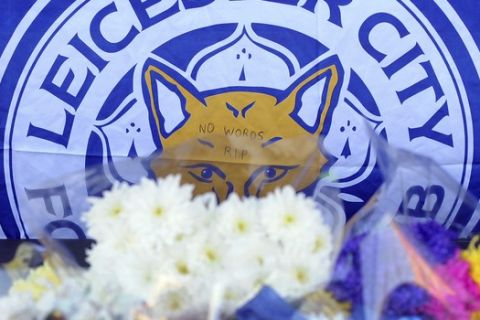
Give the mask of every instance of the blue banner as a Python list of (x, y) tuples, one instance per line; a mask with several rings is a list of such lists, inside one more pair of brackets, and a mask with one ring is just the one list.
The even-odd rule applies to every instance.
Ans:
[[(287, 182), (308, 193), (318, 186), (338, 189), (348, 218), (367, 203), (382, 183), (377, 154), (371, 141), (371, 130), (394, 146), (430, 157), (444, 169), (456, 183), (476, 197), (480, 195), (480, 141), (480, 99), (480, 5), (477, 1), (415, 0), (119, 0), (5, 0), (0, 2), (0, 137), (3, 144), (0, 156), (0, 238), (31, 238), (42, 228), (59, 237), (77, 238), (84, 236), (81, 214), (87, 209), (86, 197), (99, 194), (91, 185), (88, 167), (105, 181), (136, 182), (139, 176), (160, 176), (168, 171), (181, 173), (185, 182), (195, 182), (198, 192), (214, 191), (220, 200), (234, 192), (247, 196), (260, 196)], [(417, 218), (431, 217), (465, 236), (480, 230), (480, 215), (462, 204), (461, 195), (435, 176), (404, 175), (399, 193), (410, 213)], [(179, 146), (191, 145), (189, 154), (177, 159)], [(137, 161), (162, 154), (162, 167), (156, 162)]]

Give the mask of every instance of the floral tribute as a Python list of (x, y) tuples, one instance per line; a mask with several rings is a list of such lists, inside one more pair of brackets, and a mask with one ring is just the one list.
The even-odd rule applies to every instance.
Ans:
[[(180, 184), (180, 176), (169, 176), (156, 181), (145, 179), (136, 185), (119, 184), (99, 198), (91, 199), (92, 207), (84, 216), (89, 235), (97, 242), (88, 253), (89, 269), (60, 283), (59, 277), (52, 275), (48, 266), (48, 272), (31, 271), (32, 273), (49, 275), (35, 280), (28, 278), (13, 286), (7, 301), (3, 300), (3, 306), (15, 312), (28, 312), (18, 304), (28, 305), (37, 314), (43, 313), (46, 318), (53, 309), (71, 319), (97, 319), (100, 315), (107, 320), (121, 314), (126, 319), (196, 318), (203, 319), (213, 312), (222, 317), (231, 315), (265, 286), (273, 289), (287, 302), (293, 302), (321, 288), (329, 281), (333, 260), (333, 241), (330, 228), (323, 220), (321, 211), (312, 199), (296, 193), (291, 186), (278, 189), (264, 198), (240, 198), (235, 195), (218, 205), (214, 194), (192, 197), (193, 186)], [(74, 299), (67, 291), (75, 287)]]
[[(408, 272), (412, 272), (412, 281), (399, 284), (385, 296), (379, 298), (383, 301), (379, 319), (385, 320), (408, 319), (467, 320), (480, 320), (480, 279), (479, 275), (480, 265), (480, 237), (474, 238), (468, 248), (462, 251), (457, 246), (455, 242), (456, 236), (433, 221), (422, 223), (401, 225), (400, 241), (405, 248), (407, 255), (399, 255), (395, 260), (383, 262), (393, 266), (398, 274), (402, 274), (404, 266), (398, 262), (408, 260)], [(382, 280), (386, 282), (390, 279), (381, 279), (380, 275), (376, 274), (376, 284), (373, 286), (365, 280), (370, 277), (361, 273), (367, 270), (362, 268), (362, 259), (375, 259), (374, 254), (366, 254), (360, 249), (363, 242), (368, 235), (362, 234), (351, 238), (346, 242), (338, 257), (336, 265), (328, 289), (339, 302), (350, 304), (351, 319), (365, 319), (366, 310), (375, 308), (365, 302), (365, 298), (368, 294), (379, 290), (375, 286), (382, 285)]]
[(407, 319), (480, 320), (480, 237), (475, 237), (466, 250), (460, 250), (455, 242), (456, 236), (433, 221), (415, 223), (402, 221), (385, 214), (382, 219), (375, 220), (369, 228), (362, 228), (362, 219), (356, 222), (361, 228), (351, 228), (337, 254), (334, 246), (335, 240), (325, 212), (313, 199), (296, 193), (291, 186), (278, 189), (263, 198), (240, 198), (234, 194), (219, 205), (213, 193), (193, 197), (193, 185), (180, 185), (180, 176), (170, 176), (156, 181), (146, 179), (133, 186), (119, 184), (99, 198), (91, 199), (92, 207), (84, 216), (90, 237), (97, 241), (86, 257), (91, 267), (86, 270), (70, 266), (54, 251), (42, 266), (27, 272), (27, 276), (13, 282), (8, 295), (0, 300), (1, 319), (33, 319), (44, 320), (123, 319), (144, 320), (163, 319), (312, 320), (386, 320)]

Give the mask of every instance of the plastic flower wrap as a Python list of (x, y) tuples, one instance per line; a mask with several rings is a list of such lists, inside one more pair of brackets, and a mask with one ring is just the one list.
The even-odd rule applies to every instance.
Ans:
[[(342, 208), (334, 198), (317, 188), (317, 183), (324, 175), (329, 163), (316, 135), (294, 132), (287, 138), (265, 131), (253, 141), (252, 137), (216, 131), (198, 135), (195, 139), (183, 137), (162, 142), (163, 151), (145, 158), (121, 159), (113, 157), (107, 162), (91, 166), (87, 171), (66, 176), (61, 181), (80, 190), (86, 185), (89, 197), (86, 204), (84, 192), (68, 194), (70, 201), (86, 211), (64, 217), (69, 222), (56, 226), (52, 221), (46, 231), (56, 237), (71, 237), (71, 230), (80, 238), (90, 238), (96, 241), (87, 258), (90, 268), (51, 286), (34, 299), (34, 292), (27, 292), (31, 297), (31, 309), (46, 297), (57, 302), (46, 305), (70, 318), (79, 313), (95, 312), (106, 319), (135, 317), (139, 319), (224, 317), (233, 315), (237, 309), (258, 296), (263, 288), (271, 288), (280, 300), (296, 309), (305, 296), (322, 289), (328, 282), (345, 220)], [(63, 270), (53, 266), (54, 275)], [(13, 286), (23, 287), (21, 280)]]
[[(100, 305), (98, 301), (94, 301), (89, 298), (89, 284), (83, 276), (85, 272), (75, 264), (64, 250), (49, 240), (44, 238), (42, 247), (30, 244), (21, 244), (13, 260), (1, 269), (11, 277), (12, 283), (7, 295), (0, 299), (0, 313), (3, 319), (23, 320), (38, 319), (64, 319), (65, 315), (70, 319), (112, 319), (108, 306)], [(26, 272), (17, 273), (18, 270), (24, 270), (24, 266), (28, 268)]]
[[(20, 315), (27, 319), (43, 319), (54, 313), (72, 319), (87, 319), (91, 314), (102, 319), (159, 318), (203, 318), (213, 314), (223, 317), (231, 315), (266, 286), (272, 288), (284, 303), (296, 303), (308, 294), (322, 289), (329, 280), (335, 252), (334, 230), (330, 220), (336, 214), (312, 198), (299, 194), (290, 186), (278, 189), (262, 198), (241, 198), (234, 194), (220, 204), (213, 192), (193, 197), (193, 185), (181, 185), (179, 175), (154, 180), (142, 179), (137, 185), (117, 184), (101, 197), (91, 199), (91, 209), (84, 215), (89, 237), (96, 239), (96, 243), (88, 253), (89, 270), (82, 270), (48, 259), (39, 267), (26, 271), (23, 278), (15, 280), (7, 297), (0, 300), (0, 309), (12, 319)], [(63, 252), (53, 251), (55, 257)]]
[[(430, 197), (418, 200), (423, 206), (411, 208), (410, 198), (404, 196), (402, 181), (414, 174), (428, 186), (441, 179), (449, 189), (449, 194), (459, 195), (463, 207), (476, 206), (477, 202), (428, 159), (386, 147), (377, 141), (379, 163), (386, 181), (374, 198), (353, 218), (346, 229), (341, 252), (337, 250), (343, 233), (344, 215), (334, 197), (316, 184), (326, 164), (318, 154), (308, 157), (312, 145), (298, 146), (298, 157), (290, 157), (295, 150), (288, 140), (274, 149), (265, 148), (281, 140), (273, 140), (267, 145), (254, 148), (226, 163), (210, 157), (211, 140), (192, 141), (193, 147), (185, 144), (171, 145), (164, 154), (143, 159), (137, 173), (122, 168), (131, 174), (128, 182), (109, 181), (105, 168), (112, 168), (110, 163), (86, 174), (92, 195), (88, 211), (81, 217), (89, 237), (98, 241), (88, 253), (89, 269), (66, 277), (64, 265), (45, 263), (37, 270), (19, 270), (22, 279), (14, 283), (10, 294), (0, 305), (5, 314), (25, 314), (27, 319), (36, 319), (34, 314), (49, 316), (62, 315), (72, 319), (191, 319), (202, 318), (217, 319), (235, 316), (237, 320), (258, 319), (401, 319), (476, 319), (480, 316), (479, 249), (475, 241), (462, 253), (454, 243), (456, 237), (469, 235), (471, 227), (449, 222), (442, 226), (434, 222), (447, 214), (437, 204), (441, 194), (434, 188)], [(301, 162), (281, 166), (284, 160)], [(310, 168), (308, 161), (313, 161), (317, 164)], [(264, 159), (259, 152), (268, 154)], [(251, 157), (243, 162), (248, 153)]]
[[(443, 226), (434, 220), (441, 220), (449, 213), (436, 204), (441, 200), (434, 183), (442, 180), (442, 185), (449, 188), (447, 197), (453, 194), (459, 195), (460, 204), (465, 209), (476, 212), (477, 201), (444, 173), (436, 164), (426, 158), (386, 146), (382, 141), (377, 141), (380, 165), (386, 181), (372, 201), (347, 224), (345, 241), (338, 257), (328, 289), (336, 300), (350, 306), (351, 319), (477, 319), (480, 309), (480, 288), (476, 280), (478, 268), (478, 250), (474, 241), (467, 251), (461, 252), (454, 241), (459, 237), (468, 236), (468, 229), (473, 226), (458, 225), (449, 220)], [(429, 192), (428, 185), (435, 189), (424, 199), (417, 197), (417, 204), (407, 197), (403, 197), (402, 186), (404, 180), (416, 174), (416, 179), (427, 186), (425, 190)]]
[(399, 319), (403, 317), (419, 317), (427, 319), (475, 319), (480, 309), (480, 288), (473, 278), (476, 265), (463, 257), (476, 254), (473, 244), (467, 251), (462, 253), (456, 245), (452, 234), (433, 221), (421, 223), (400, 223), (386, 218), (382, 224), (362, 235), (353, 237), (346, 243), (338, 259), (329, 289), (337, 300), (351, 305), (353, 319)]

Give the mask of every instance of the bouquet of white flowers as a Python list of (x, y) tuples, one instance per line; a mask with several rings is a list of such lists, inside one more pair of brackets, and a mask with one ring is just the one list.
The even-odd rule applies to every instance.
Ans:
[[(91, 198), (92, 207), (84, 216), (89, 236), (97, 241), (88, 254), (89, 269), (64, 280), (47, 264), (39, 282), (38, 275), (30, 275), (23, 285), (13, 285), (9, 299), (11, 303), (29, 297), (29, 307), (40, 305), (44, 314), (55, 309), (73, 319), (93, 313), (106, 319), (116, 316), (123, 318), (198, 318), (230, 316), (264, 286), (273, 287), (287, 302), (294, 302), (308, 294), (322, 288), (328, 282), (334, 258), (334, 235), (317, 202), (287, 186), (276, 190), (263, 198), (241, 198), (234, 194), (219, 205), (213, 192), (193, 197), (193, 185), (180, 185), (180, 176), (169, 176), (156, 180), (143, 179), (137, 185), (117, 184), (100, 198)], [(75, 292), (74, 298), (68, 292)]]
[(100, 296), (113, 289), (118, 290), (140, 301), (146, 301), (155, 316), (184, 316), (188, 314), (206, 314), (211, 298), (216, 295), (222, 306), (222, 313), (230, 314), (264, 285), (269, 285), (289, 300), (295, 300), (319, 288), (328, 281), (332, 262), (332, 235), (314, 201), (288, 187), (278, 189), (264, 198), (240, 198), (234, 194), (218, 206), (213, 193), (192, 198), (192, 185), (180, 185), (180, 176), (171, 176), (155, 181), (145, 179), (135, 186), (117, 185), (102, 198), (92, 199), (93, 207), (84, 217), (90, 234), (98, 243), (89, 253), (88, 257), (91, 267), (86, 276), (92, 285), (92, 291)]

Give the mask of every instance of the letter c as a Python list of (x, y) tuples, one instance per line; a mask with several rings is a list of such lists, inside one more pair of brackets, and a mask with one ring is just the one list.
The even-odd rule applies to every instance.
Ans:
[(107, 6), (101, 10), (96, 14), (92, 20), (90, 27), (90, 31), (92, 39), (98, 47), (106, 52), (110, 53), (114, 53), (120, 51), (130, 44), (135, 37), (139, 32), (136, 28), (132, 26), (127, 35), (121, 40), (117, 42), (111, 42), (107, 40), (101, 32), (100, 26), (105, 17), (112, 13), (114, 13), (118, 11), (114, 1)]
[(365, 21), (360, 28), (359, 33), (359, 39), (362, 46), (365, 51), (378, 62), (380, 62), (387, 56), (381, 52), (374, 48), (370, 41), (369, 37), (372, 30), (378, 25), (382, 23), (387, 23), (393, 26), (398, 32), (401, 39), (410, 34), (409, 32), (399, 19), (392, 15), (387, 13), (378, 13), (371, 16), (367, 19)]

